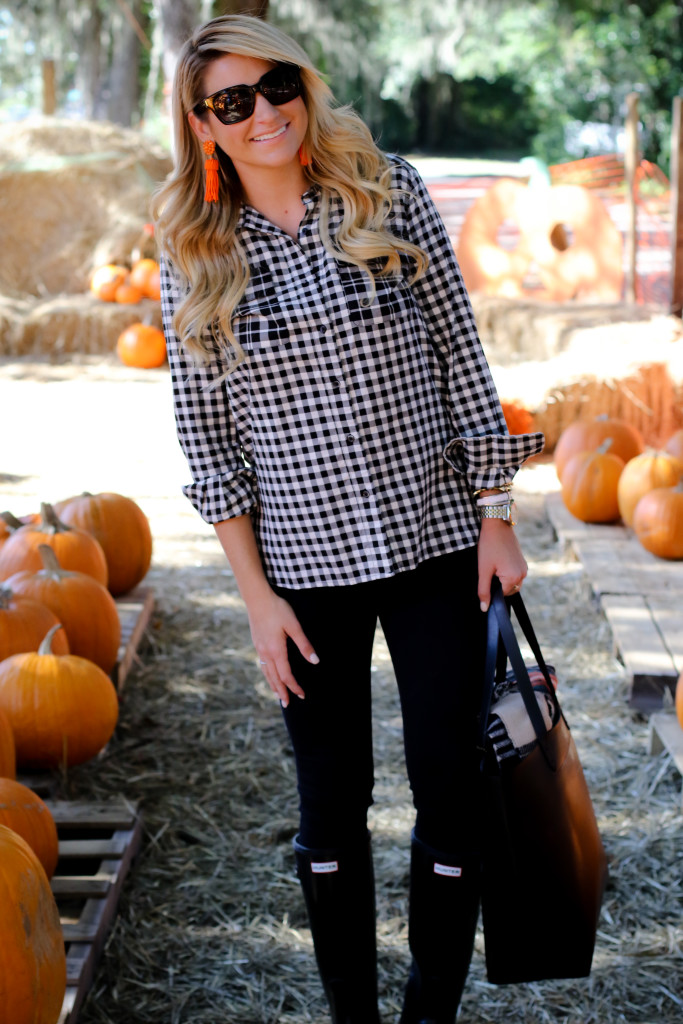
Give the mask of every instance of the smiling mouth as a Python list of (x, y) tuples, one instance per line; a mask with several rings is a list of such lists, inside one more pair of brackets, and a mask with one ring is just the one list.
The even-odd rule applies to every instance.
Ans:
[(284, 133), (287, 129), (289, 127), (289, 123), (286, 123), (280, 128), (270, 133), (261, 135), (256, 137), (252, 137), (252, 141), (256, 142), (267, 141), (278, 137)]

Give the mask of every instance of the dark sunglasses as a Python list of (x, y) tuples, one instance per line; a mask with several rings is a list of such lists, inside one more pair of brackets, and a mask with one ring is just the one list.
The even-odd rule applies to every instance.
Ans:
[(255, 85), (236, 85), (221, 90), (204, 99), (193, 108), (199, 117), (208, 107), (223, 125), (235, 124), (249, 118), (254, 112), (257, 93), (261, 93), (268, 102), (274, 106), (278, 106), (294, 100), (301, 94), (301, 84), (298, 66), (285, 64), (277, 66), (263, 75)]

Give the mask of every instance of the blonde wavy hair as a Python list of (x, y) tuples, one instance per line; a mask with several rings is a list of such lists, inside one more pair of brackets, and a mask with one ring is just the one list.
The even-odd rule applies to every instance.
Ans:
[[(231, 14), (212, 20), (195, 31), (179, 53), (172, 90), (175, 159), (173, 173), (154, 196), (153, 213), (159, 246), (190, 285), (188, 293), (175, 311), (174, 326), (184, 348), (198, 362), (207, 361), (212, 338), (227, 348), (232, 370), (245, 357), (231, 328), (231, 318), (249, 283), (247, 256), (236, 234), (243, 192), (231, 160), (219, 149), (220, 202), (203, 202), (204, 156), (201, 143), (189, 124), (187, 115), (204, 96), (204, 72), (211, 62), (228, 53), (299, 65), (303, 98), (308, 114), (308, 126), (303, 145), (313, 160), (303, 171), (321, 190), (320, 234), (326, 248), (335, 258), (363, 269), (369, 276), (369, 302), (374, 295), (374, 276), (399, 273), (402, 253), (411, 257), (414, 268), (413, 281), (423, 273), (428, 261), (422, 249), (393, 235), (384, 225), (392, 204), (389, 163), (359, 116), (349, 107), (340, 107), (302, 48), (279, 29), (255, 17)], [(337, 195), (343, 201), (343, 219), (334, 239), (329, 232), (330, 202)]]

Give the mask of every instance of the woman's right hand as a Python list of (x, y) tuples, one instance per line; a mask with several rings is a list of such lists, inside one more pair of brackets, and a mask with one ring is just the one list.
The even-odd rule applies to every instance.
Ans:
[(308, 662), (318, 664), (320, 660), (303, 631), (295, 614), (289, 603), (270, 590), (247, 608), (252, 638), (264, 674), (272, 690), (278, 697), (283, 707), (287, 707), (291, 693), (302, 699), (306, 696), (291, 672), (287, 651), (287, 638), (291, 639)]

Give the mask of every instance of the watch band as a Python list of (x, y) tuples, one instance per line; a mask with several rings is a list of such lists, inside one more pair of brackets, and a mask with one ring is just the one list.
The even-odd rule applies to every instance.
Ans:
[(515, 504), (512, 499), (505, 504), (481, 506), (477, 507), (481, 519), (492, 518), (501, 519), (513, 527), (516, 523), (514, 516)]

